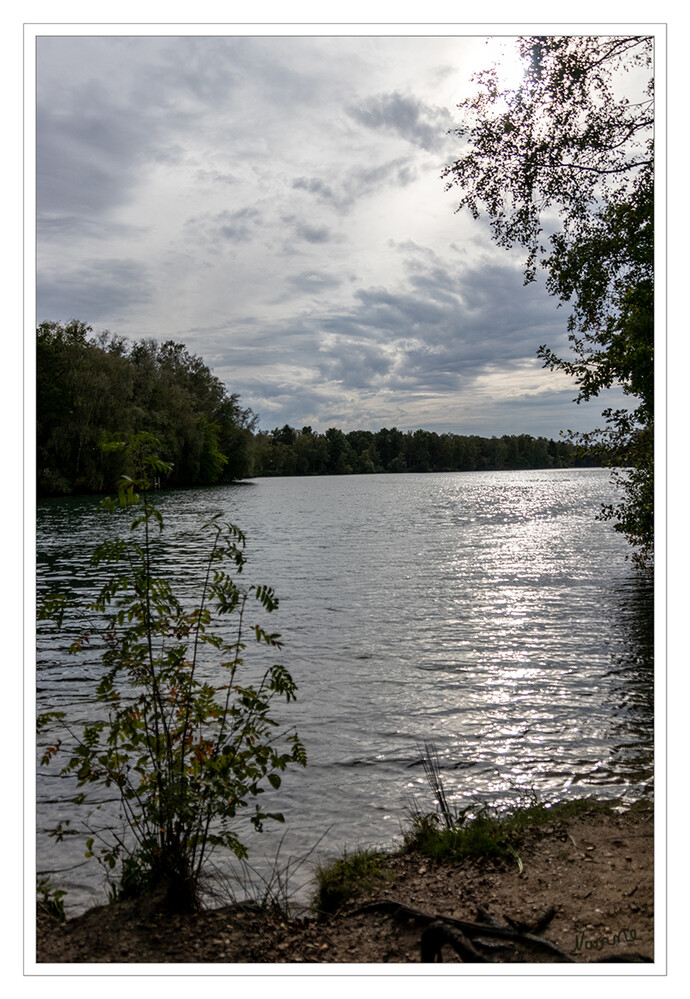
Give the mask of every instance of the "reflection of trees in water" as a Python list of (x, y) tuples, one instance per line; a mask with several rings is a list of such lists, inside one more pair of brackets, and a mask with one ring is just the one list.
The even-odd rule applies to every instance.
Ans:
[(610, 614), (612, 625), (610, 651), (611, 666), (606, 675), (610, 685), (605, 699), (612, 707), (610, 736), (614, 744), (615, 768), (625, 780), (637, 783), (646, 780), (651, 781), (653, 774), (654, 734), (654, 593), (652, 579), (637, 574), (615, 585), (610, 594)]

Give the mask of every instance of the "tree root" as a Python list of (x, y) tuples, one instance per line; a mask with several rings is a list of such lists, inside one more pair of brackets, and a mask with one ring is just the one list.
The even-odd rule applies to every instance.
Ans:
[(531, 931), (548, 925), (555, 913), (550, 910), (529, 930), (516, 929), (499, 924), (484, 908), (478, 907), (479, 914), (488, 920), (480, 924), (447, 916), (428, 913), (393, 899), (383, 899), (366, 903), (355, 910), (353, 914), (378, 911), (389, 913), (395, 918), (407, 918), (426, 926), (421, 942), (421, 956), (423, 962), (441, 961), (441, 949), (444, 943), (452, 946), (464, 961), (487, 963), (487, 959), (477, 951), (471, 940), (475, 938), (490, 937), (521, 943), (550, 953), (558, 962), (575, 963), (574, 958), (549, 941), (545, 940)]
[(436, 920), (427, 926), (423, 931), (420, 942), (422, 963), (442, 962), (441, 951), (444, 944), (449, 944), (460, 956), (465, 963), (489, 963), (485, 957), (479, 953), (468, 939), (457, 929), (444, 923), (440, 920)]

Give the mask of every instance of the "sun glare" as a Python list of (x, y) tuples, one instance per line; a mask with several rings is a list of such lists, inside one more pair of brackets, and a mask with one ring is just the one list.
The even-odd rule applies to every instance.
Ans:
[(519, 56), (516, 45), (516, 39), (511, 37), (489, 39), (487, 46), (489, 54), (489, 62), (497, 65), (499, 81), (502, 86), (508, 89), (517, 89), (523, 80), (525, 68), (524, 63)]

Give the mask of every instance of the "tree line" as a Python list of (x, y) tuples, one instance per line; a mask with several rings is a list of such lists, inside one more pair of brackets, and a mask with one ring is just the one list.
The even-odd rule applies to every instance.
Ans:
[(556, 441), (524, 434), (489, 438), (448, 433), (439, 434), (422, 429), (404, 432), (396, 428), (383, 428), (376, 432), (361, 430), (346, 433), (334, 426), (319, 434), (307, 426), (299, 430), (286, 425), (269, 432), (257, 432), (253, 440), (253, 474), (257, 476), (464, 471), (557, 468), (600, 464), (602, 459), (591, 457), (568, 441)]
[(130, 474), (125, 451), (102, 446), (109, 441), (145, 432), (159, 439), (162, 453), (173, 468), (163, 484), (170, 486), (211, 485), (256, 476), (268, 476), (491, 470), (533, 468), (557, 468), (601, 463), (567, 441), (533, 437), (526, 434), (489, 438), (419, 430), (403, 432), (396, 427), (348, 432), (332, 426), (322, 434), (307, 426), (297, 430), (287, 425), (268, 432), (255, 429), (259, 418), (233, 395), (200, 358), (175, 341), (142, 340), (133, 342), (106, 331), (94, 336), (92, 328), (77, 319), (65, 324), (45, 321), (37, 329), (37, 484), (39, 496), (108, 491), (123, 474)]

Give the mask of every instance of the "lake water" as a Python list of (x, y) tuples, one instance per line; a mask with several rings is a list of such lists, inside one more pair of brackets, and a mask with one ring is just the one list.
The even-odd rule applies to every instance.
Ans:
[[(458, 808), (479, 800), (501, 807), (534, 792), (544, 801), (588, 794), (634, 800), (651, 792), (653, 771), (652, 586), (626, 562), (627, 544), (596, 512), (615, 495), (604, 469), (266, 479), (230, 486), (159, 493), (157, 499), (166, 523), (159, 560), (185, 590), (207, 547), (199, 525), (217, 511), (248, 534), (246, 579), (274, 586), (281, 606), (268, 621), (285, 642), (280, 658), (300, 687), (297, 704), (279, 706), (280, 720), (297, 727), (309, 755), (309, 767), (288, 773), (269, 805), (284, 812), (287, 823), (247, 837), (258, 876), (267, 878), (278, 846), (280, 864), (313, 851), (292, 888), (307, 879), (311, 862), (348, 848), (389, 844), (398, 837), (411, 801), (430, 811), (434, 803), (419, 762), (423, 741), (436, 745), (447, 795)], [(42, 501), (37, 514), (38, 589), (58, 584), (87, 598), (94, 585), (87, 559), (104, 526), (95, 498)], [(68, 798), (75, 792), (53, 764), (38, 774), (38, 866), (67, 888), (70, 913), (105, 901), (99, 865), (83, 859), (83, 839), (68, 836), (59, 844), (45, 834), (59, 819), (80, 817)], [(93, 717), (92, 689), (99, 663), (66, 655), (68, 636), (57, 637), (41, 625), (38, 638), (38, 711), (60, 708), (78, 723)], [(102, 814), (117, 814), (104, 791)]]

